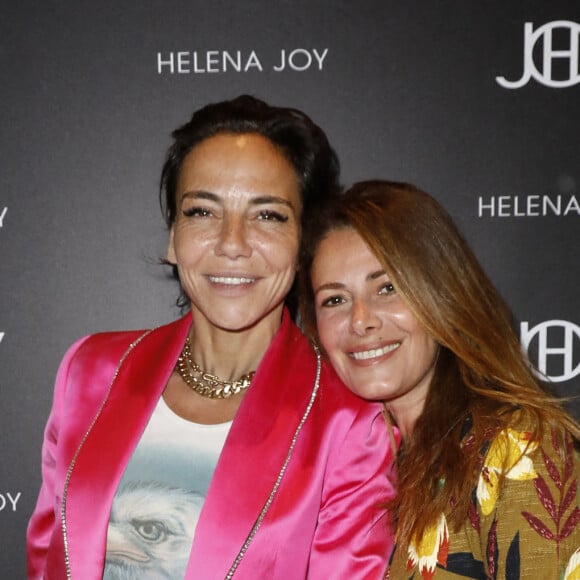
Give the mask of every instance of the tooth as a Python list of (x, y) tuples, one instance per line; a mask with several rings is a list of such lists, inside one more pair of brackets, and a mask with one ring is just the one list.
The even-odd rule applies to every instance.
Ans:
[(399, 342), (377, 349), (372, 349), (365, 351), (353, 352), (351, 356), (356, 360), (366, 360), (378, 357), (383, 355), (394, 350), (400, 346)]
[(235, 285), (245, 284), (253, 282), (253, 278), (239, 277), (219, 277), (209, 276), (210, 280), (214, 283), (226, 284)]

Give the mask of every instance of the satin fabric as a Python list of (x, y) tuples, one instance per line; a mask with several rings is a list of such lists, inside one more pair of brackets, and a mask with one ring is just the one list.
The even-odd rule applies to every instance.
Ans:
[[(77, 580), (101, 579), (103, 574), (108, 520), (114, 495), (127, 464), (173, 370), (192, 321), (190, 314), (177, 321), (149, 332), (102, 333), (81, 339), (68, 350), (58, 371), (52, 410), (46, 427), (42, 456), (42, 487), (27, 532), (28, 578), (58, 580), (67, 577), (67, 558), (70, 578)], [(271, 506), (232, 577), (236, 579), (381, 579), (393, 542), (385, 510), (379, 506), (394, 495), (393, 459), (380, 407), (355, 397), (340, 383), (330, 368), (323, 362), (319, 392), (297, 438), (292, 456)], [(185, 578), (208, 580), (225, 578), (269, 496), (287, 456), (292, 439), (308, 405), (315, 380), (316, 359), (311, 346), (285, 313), (282, 325), (269, 348), (238, 411), (213, 476), (198, 523)]]

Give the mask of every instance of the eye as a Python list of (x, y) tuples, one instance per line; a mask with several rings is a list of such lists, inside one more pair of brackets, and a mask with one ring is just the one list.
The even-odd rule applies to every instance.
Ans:
[(208, 209), (203, 207), (193, 206), (183, 210), (183, 215), (187, 217), (208, 217), (212, 216), (212, 212)]
[(382, 285), (378, 293), (382, 295), (387, 295), (394, 294), (396, 291), (394, 285), (389, 282), (383, 285)]
[(340, 296), (330, 296), (322, 301), (321, 303), (321, 307), (325, 308), (334, 307), (339, 305), (345, 302), (344, 298)]
[(276, 211), (270, 210), (261, 210), (258, 216), (258, 220), (269, 221), (275, 221), (284, 223), (288, 221), (288, 217)]
[(164, 541), (169, 534), (169, 532), (164, 524), (161, 522), (153, 520), (133, 520), (132, 524), (136, 532), (145, 540), (152, 543), (158, 543)]

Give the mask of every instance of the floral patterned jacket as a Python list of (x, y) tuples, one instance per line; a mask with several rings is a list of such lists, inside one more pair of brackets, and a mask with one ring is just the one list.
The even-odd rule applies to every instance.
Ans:
[[(477, 486), (473, 489), (470, 507), (464, 523), (457, 533), (447, 526), (445, 515), (405, 554), (395, 550), (386, 578), (393, 580), (438, 580), (464, 578), (517, 580), (522, 579), (545, 580), (580, 580), (580, 493), (579, 489), (580, 457), (574, 450), (571, 435), (549, 429), (541, 442), (529, 442), (530, 434), (517, 426), (500, 431), (486, 446), (482, 469)], [(503, 469), (505, 479), (500, 493), (497, 484)]]

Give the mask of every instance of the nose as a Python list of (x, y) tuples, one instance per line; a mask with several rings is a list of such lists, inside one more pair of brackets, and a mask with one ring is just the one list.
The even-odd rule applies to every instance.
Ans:
[(242, 257), (249, 257), (252, 252), (248, 237), (247, 227), (244, 221), (241, 217), (233, 216), (229, 216), (223, 219), (215, 248), (216, 255), (236, 259)]
[(377, 315), (372, 306), (363, 300), (354, 300), (351, 315), (351, 328), (354, 333), (360, 336), (363, 336), (374, 330), (379, 329), (382, 325), (380, 317)]

